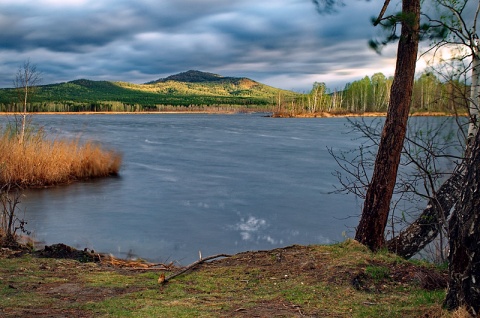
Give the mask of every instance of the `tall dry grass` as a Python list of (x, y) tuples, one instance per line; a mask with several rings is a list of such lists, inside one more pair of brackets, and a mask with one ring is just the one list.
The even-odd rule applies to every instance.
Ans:
[(59, 139), (49, 140), (42, 130), (29, 134), (23, 143), (19, 143), (18, 138), (9, 129), (5, 129), (1, 132), (0, 141), (0, 184), (13, 184), (20, 187), (41, 187), (67, 183), (79, 180), (108, 176), (118, 174), (122, 161), (121, 155), (115, 151), (107, 150), (92, 142), (82, 143), (78, 140), (69, 140)]

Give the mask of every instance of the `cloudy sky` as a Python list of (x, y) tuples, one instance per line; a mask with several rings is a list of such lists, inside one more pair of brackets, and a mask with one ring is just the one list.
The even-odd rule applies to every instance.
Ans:
[(378, 14), (384, 1), (362, 1), (346, 0), (346, 5), (335, 14), (323, 15), (318, 13), (312, 0), (77, 0), (0, 0), (0, 87), (11, 86), (16, 70), (28, 58), (42, 72), (43, 84), (62, 82), (81, 78), (142, 83), (192, 69), (220, 74), (226, 76), (248, 77), (272, 86), (299, 91), (308, 91), (315, 81), (325, 82), (330, 89), (342, 88), (344, 84), (378, 72), (393, 76), (394, 67), (395, 45), (390, 46), (380, 57), (368, 47), (368, 40), (380, 33), (369, 21)]

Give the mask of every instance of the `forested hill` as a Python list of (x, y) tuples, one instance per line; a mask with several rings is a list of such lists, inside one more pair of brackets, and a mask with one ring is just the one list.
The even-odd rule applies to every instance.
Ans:
[[(310, 92), (301, 94), (272, 87), (244, 77), (226, 77), (216, 74), (191, 70), (143, 84), (136, 84), (124, 82), (96, 81), (81, 79), (63, 83), (39, 86), (34, 93), (30, 95), (27, 111), (35, 112), (121, 111), (208, 111), (268, 111), (277, 116), (285, 116), (314, 115), (324, 113), (350, 113), (385, 112), (388, 107), (393, 79), (380, 73), (346, 84), (342, 90), (329, 90), (325, 83), (315, 82)], [(470, 87), (457, 81), (442, 81), (433, 74), (425, 73), (415, 80), (411, 111), (427, 113), (435, 112), (448, 113), (466, 112), (464, 105), (470, 95)], [(0, 112), (8, 112), (23, 111), (23, 107), (14, 89), (0, 89)]]
[(299, 95), (298, 94), (288, 91), (275, 88), (244, 77), (226, 77), (216, 74), (205, 72), (191, 70), (189, 71), (180, 73), (156, 80), (142, 85), (138, 85), (141, 89), (158, 92), (171, 94), (190, 95), (228, 96), (241, 97), (250, 97), (264, 99), (275, 99), (278, 94), (293, 96)]
[[(160, 105), (180, 106), (203, 105), (247, 105), (266, 106), (274, 103), (278, 95), (294, 97), (298, 95), (294, 92), (278, 89), (247, 78), (225, 77), (215, 74), (197, 71), (188, 71), (144, 84), (136, 84), (124, 82), (96, 81), (81, 79), (68, 82), (40, 86), (32, 96), (31, 102), (41, 108), (31, 110), (43, 111), (50, 110), (53, 104), (69, 105), (75, 108), (74, 111), (83, 111), (87, 107), (93, 107), (98, 110), (97, 106), (105, 110), (114, 110), (111, 105), (116, 105), (121, 108), (133, 105), (140, 109), (147, 109), (156, 108)], [(5, 111), (9, 104), (16, 103), (18, 99), (13, 89), (0, 89), (0, 104), (2, 104)]]
[(224, 77), (220, 75), (211, 73), (192, 70), (188, 71), (166, 77), (168, 78), (163, 78), (147, 83), (148, 84), (152, 84), (163, 83), (171, 81), (184, 82), (194, 83), (217, 82), (223, 81), (235, 83), (241, 80), (250, 80), (246, 78), (228, 77)]

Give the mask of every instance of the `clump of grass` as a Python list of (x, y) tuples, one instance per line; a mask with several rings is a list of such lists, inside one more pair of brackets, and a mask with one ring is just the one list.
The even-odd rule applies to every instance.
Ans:
[(73, 182), (74, 181), (107, 176), (118, 174), (122, 161), (122, 155), (112, 150), (104, 149), (99, 145), (89, 141), (83, 143), (77, 140), (56, 139), (52, 140), (48, 138), (42, 129), (30, 133), (21, 144), (16, 136), (10, 129), (7, 128), (0, 132), (0, 184), (12, 184), (21, 188), (36, 187), (42, 187)]
[(378, 282), (389, 277), (390, 271), (388, 267), (384, 266), (367, 266), (365, 269), (365, 273), (375, 281)]

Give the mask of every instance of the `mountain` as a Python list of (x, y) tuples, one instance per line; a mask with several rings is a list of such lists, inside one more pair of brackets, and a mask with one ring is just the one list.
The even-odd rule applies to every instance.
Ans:
[(137, 86), (138, 89), (153, 91), (158, 93), (190, 95), (224, 96), (268, 98), (275, 97), (280, 91), (284, 94), (291, 95), (295, 93), (274, 88), (244, 77), (224, 77), (220, 75), (201, 71), (190, 70), (190, 71), (180, 73), (163, 78), (147, 83), (142, 86)]
[(152, 82), (146, 83), (147, 84), (151, 84), (162, 83), (170, 81), (185, 82), (194, 83), (209, 82), (237, 79), (232, 77), (224, 77), (220, 75), (211, 73), (198, 71), (194, 70), (190, 70), (188, 71), (169, 76), (165, 78), (162, 78)]
[[(85, 79), (80, 79), (68, 82), (39, 86), (32, 98), (32, 103), (59, 103), (63, 104), (68, 103), (96, 104), (117, 103), (142, 106), (149, 108), (159, 105), (182, 105), (186, 106), (197, 105), (270, 105), (277, 99), (279, 94), (285, 97), (294, 97), (299, 94), (289, 91), (283, 90), (266, 85), (244, 77), (226, 77), (211, 73), (191, 70), (143, 84), (136, 84), (124, 82), (96, 81)], [(8, 104), (16, 100), (13, 89), (0, 89), (0, 104)]]

